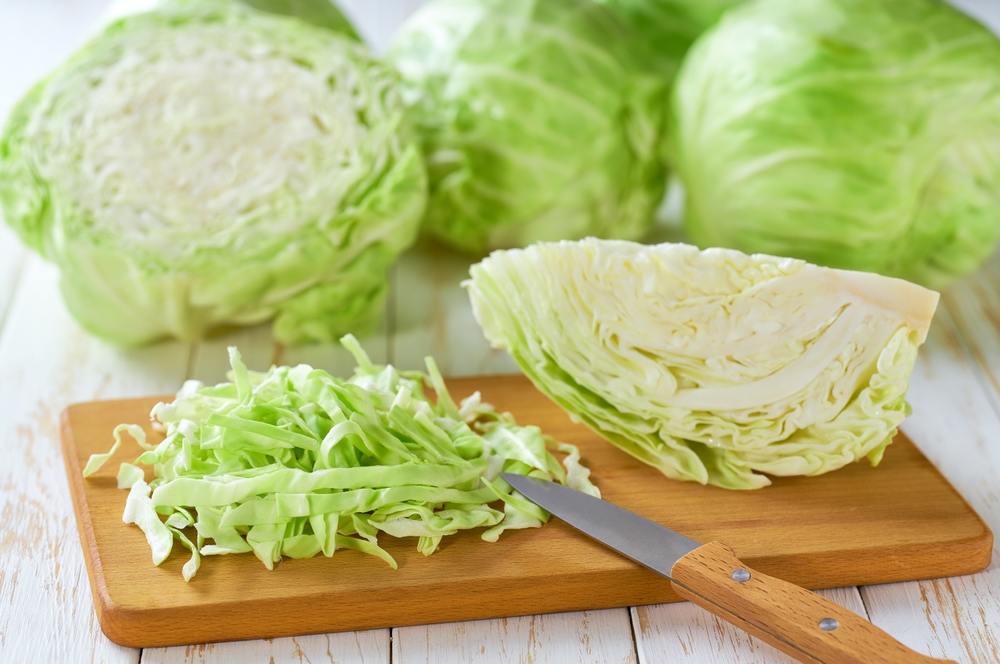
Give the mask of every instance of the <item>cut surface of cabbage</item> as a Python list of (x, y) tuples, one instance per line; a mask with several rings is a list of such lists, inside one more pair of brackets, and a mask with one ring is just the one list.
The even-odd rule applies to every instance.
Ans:
[(472, 268), (467, 286), (477, 319), (491, 344), (507, 350), (536, 385), (572, 415), (632, 455), (660, 469), (667, 477), (742, 489), (766, 486), (770, 475), (817, 475), (865, 457), (876, 464), (909, 410), (904, 398), (919, 345), (924, 342), (939, 294), (896, 278), (818, 267), (799, 260), (674, 244), (646, 246), (628, 242), (589, 239), (577, 242), (541, 243), (522, 250), (497, 251)]
[[(378, 533), (418, 538), (417, 550), (428, 556), (436, 550), (442, 538), (462, 530), (485, 527), (482, 539), (494, 543), (504, 530), (542, 526), (548, 514), (513, 491), (499, 473), (511, 472), (559, 482), (599, 497), (575, 446), (548, 439), (537, 426), (519, 426), (510, 415), (482, 402), (478, 391), (456, 405), (432, 359), (427, 359), (429, 375), (372, 364), (356, 340), (349, 335), (342, 340), (360, 364), (351, 379), (343, 380), (306, 365), (274, 367), (266, 373), (248, 372), (235, 346), (229, 349), (233, 382), (207, 387), (189, 380), (171, 403), (159, 403), (150, 414), (155, 427), (164, 431), (166, 437), (156, 445), (148, 444), (142, 427), (122, 423), (113, 432), (115, 443), (109, 453), (93, 455), (82, 473), (87, 477), (98, 471), (118, 449), (126, 432), (145, 450), (134, 463), (152, 466), (154, 477), (147, 485), (144, 471), (135, 464), (120, 464), (118, 487), (129, 491), (122, 520), (140, 526), (150, 546), (154, 565), (168, 559), (175, 540), (192, 553), (182, 570), (185, 581), (194, 577), (203, 556), (252, 552), (270, 569), (284, 557), (306, 558), (347, 548), (378, 556), (395, 568), (396, 562), (379, 544)], [(424, 395), (425, 384), (436, 391), (436, 404)], [(548, 447), (565, 455), (561, 465)]]
[(5, 221), (31, 246), (60, 267), (62, 293), (69, 310), (87, 330), (121, 345), (137, 345), (170, 336), (193, 340), (216, 326), (275, 320), (275, 336), (282, 342), (333, 341), (346, 332), (361, 332), (377, 320), (387, 289), (386, 269), (414, 239), (426, 201), (426, 171), (397, 93), (398, 77), (349, 35), (295, 18), (259, 11), (239, 2), (167, 2), (150, 12), (129, 15), (109, 25), (26, 96), (14, 109), (0, 138), (0, 206)]

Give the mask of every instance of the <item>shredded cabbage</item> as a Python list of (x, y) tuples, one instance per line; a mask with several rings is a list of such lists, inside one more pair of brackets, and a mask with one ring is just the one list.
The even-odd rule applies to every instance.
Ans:
[[(418, 550), (430, 556), (444, 537), (466, 529), (485, 527), (482, 539), (494, 542), (505, 529), (540, 527), (549, 515), (519, 495), (499, 475), (508, 471), (556, 481), (599, 497), (575, 446), (550, 440), (535, 426), (518, 426), (512, 416), (481, 402), (478, 391), (458, 404), (453, 401), (432, 358), (427, 358), (428, 375), (373, 364), (352, 335), (340, 340), (359, 362), (353, 378), (344, 381), (307, 365), (271, 368), (266, 374), (248, 371), (235, 347), (229, 348), (233, 382), (207, 387), (189, 380), (172, 403), (157, 403), (151, 415), (155, 426), (166, 429), (163, 441), (151, 446), (140, 426), (121, 424), (114, 431), (115, 442), (109, 454), (92, 455), (82, 474), (91, 476), (118, 450), (125, 431), (145, 450), (135, 462), (153, 467), (155, 478), (147, 484), (142, 470), (133, 464), (121, 464), (118, 487), (129, 489), (123, 521), (138, 525), (147, 537), (156, 566), (169, 556), (175, 539), (192, 554), (182, 573), (190, 581), (199, 567), (201, 556), (252, 552), (270, 569), (284, 557), (304, 558), (346, 547), (380, 557), (395, 569), (396, 561), (377, 544), (380, 531), (396, 537), (418, 537)], [(436, 405), (423, 394), (425, 381), (437, 392)], [(561, 466), (548, 447), (567, 455)], [(195, 543), (184, 531), (195, 528)], [(489, 505), (502, 500), (502, 511)]]
[[(0, 214), (24, 241), (60, 268), (62, 294), (70, 312), (89, 331), (120, 345), (138, 345), (169, 336), (191, 340), (221, 325), (258, 323), (273, 318), (275, 338), (284, 343), (334, 340), (344, 333), (374, 326), (389, 288), (385, 270), (415, 238), (426, 200), (426, 174), (415, 135), (408, 128), (395, 74), (346, 33), (231, 2), (172, 2), (112, 23), (30, 92), (14, 109), (0, 137)], [(335, 15), (315, 7), (317, 20)], [(281, 2), (251, 0), (276, 9)]]

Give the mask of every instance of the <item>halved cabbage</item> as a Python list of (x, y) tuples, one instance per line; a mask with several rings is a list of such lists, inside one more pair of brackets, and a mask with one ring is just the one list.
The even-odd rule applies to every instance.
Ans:
[(477, 319), (492, 345), (506, 349), (540, 390), (612, 443), (671, 477), (737, 489), (757, 488), (771, 483), (765, 475), (817, 475), (867, 456), (875, 465), (910, 409), (904, 398), (919, 346), (924, 341), (939, 294), (901, 280), (870, 274), (817, 267), (799, 260), (674, 244), (646, 246), (628, 242), (591, 240), (538, 244), (523, 250), (498, 251), (472, 268), (467, 285)]
[(13, 111), (0, 142), (0, 205), (5, 219), (27, 243), (60, 267), (62, 293), (69, 309), (85, 328), (116, 343), (133, 345), (168, 336), (190, 339), (217, 325), (255, 323), (275, 317), (275, 334), (280, 341), (333, 340), (344, 332), (360, 330), (377, 317), (387, 289), (386, 268), (414, 239), (426, 200), (426, 176), (419, 149), (405, 123), (395, 75), (346, 32), (228, 2), (176, 2), (114, 22), (29, 93)]

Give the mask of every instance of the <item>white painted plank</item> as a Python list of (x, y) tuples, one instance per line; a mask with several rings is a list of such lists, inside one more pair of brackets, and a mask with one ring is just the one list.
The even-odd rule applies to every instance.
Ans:
[[(681, 661), (701, 662), (716, 664), (789, 664), (796, 661), (765, 643), (689, 602), (636, 607), (632, 609), (632, 621), (640, 664), (666, 664)], [(866, 618), (865, 608), (855, 587), (820, 590), (821, 595)]]
[(84, 333), (67, 314), (58, 293), (56, 271), (36, 256), (28, 260), (0, 340), (0, 439), (3, 443), (4, 460), (0, 467), (0, 511), (3, 527), (0, 549), (0, 661), (77, 662), (136, 662), (139, 651), (115, 646), (99, 632), (58, 441), (60, 412), (72, 402), (158, 393), (173, 389), (183, 377), (189, 346), (173, 342), (138, 350), (122, 350), (110, 347)]
[[(997, 534), (1000, 529), (1000, 423), (993, 409), (992, 400), (977, 378), (977, 373), (948, 305), (940, 307), (912, 379), (908, 397), (915, 413), (903, 426), (908, 435)], [(1000, 662), (1000, 550), (995, 543), (992, 564), (986, 571), (975, 575), (928, 581), (865, 587), (861, 589), (871, 620), (913, 649), (937, 657), (947, 657), (962, 662)]]
[(981, 269), (957, 283), (945, 292), (942, 299), (952, 314), (959, 332), (975, 362), (979, 377), (991, 394), (995, 404), (1000, 405), (1000, 253), (985, 264)]
[(7, 307), (13, 295), (17, 280), (22, 268), (26, 251), (13, 231), (2, 223), (2, 215), (0, 215), (0, 331), (2, 331)]
[(473, 664), (581, 664), (591, 662), (598, 664), (632, 664), (637, 661), (631, 637), (628, 611), (624, 609), (605, 610), (543, 615), (399, 628), (393, 630), (392, 651), (392, 664), (450, 664), (454, 662)]
[(155, 648), (142, 650), (141, 664), (245, 664), (253, 662), (268, 662), (272, 664), (388, 664), (390, 660), (389, 630), (373, 630), (367, 631), (251, 641), (218, 643), (174, 648)]
[(467, 278), (470, 265), (476, 259), (454, 253), (435, 245), (428, 245), (406, 253), (397, 265), (395, 299), (394, 332), (392, 342), (392, 354), (398, 367), (405, 369), (423, 369), (425, 356), (432, 355), (445, 376), (467, 376), (518, 373), (519, 369), (505, 351), (491, 349), (474, 318), (468, 295), (459, 283)]

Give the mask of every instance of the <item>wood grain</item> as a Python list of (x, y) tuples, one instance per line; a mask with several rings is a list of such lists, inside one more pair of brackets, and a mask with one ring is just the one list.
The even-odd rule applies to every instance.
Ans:
[(635, 664), (636, 657), (631, 639), (621, 638), (629, 633), (629, 615), (626, 608), (516, 617), (393, 629), (392, 663), (423, 662), (430, 664), (451, 664), (455, 662), (474, 664)]
[[(943, 299), (913, 375), (908, 396), (914, 412), (904, 426), (912, 438), (995, 532), (1000, 526), (1000, 426), (996, 413), (995, 393), (982, 378), (997, 363), (996, 327), (984, 321), (1000, 319), (1000, 310), (983, 297), (984, 318), (978, 320), (968, 308), (963, 311), (968, 337), (951, 311), (964, 301), (950, 294), (968, 289), (968, 283), (960, 283)], [(1000, 662), (1000, 556), (996, 556), (985, 572), (970, 576), (907, 584), (870, 586), (860, 589), (873, 622), (916, 650), (969, 663)], [(1000, 274), (995, 258), (984, 274)], [(979, 275), (970, 277), (969, 282), (980, 283)], [(978, 344), (981, 360), (973, 350)]]
[[(98, 614), (105, 633), (117, 642), (135, 647), (428, 623), (501, 616), (646, 604), (677, 599), (667, 580), (623, 558), (556, 520), (540, 530), (512, 532), (490, 547), (469, 531), (448, 539), (440, 552), (426, 559), (416, 552), (412, 540), (384, 539), (384, 545), (401, 565), (396, 573), (376, 559), (345, 550), (330, 559), (288, 560), (271, 573), (250, 556), (229, 556), (207, 560), (193, 583), (185, 584), (178, 573), (185, 557), (177, 553), (159, 568), (152, 567), (142, 533), (120, 522), (124, 495), (114, 487), (118, 462), (133, 459), (137, 450), (122, 449), (102, 471), (85, 482), (78, 473), (91, 453), (107, 449), (110, 429), (120, 421), (142, 422), (156, 399), (81, 404), (66, 410), (63, 432), (69, 479), (76, 495), (82, 535), (92, 566)], [(890, 446), (879, 469), (856, 465), (816, 478), (780, 478), (768, 490), (736, 492), (671, 481), (599, 439), (586, 428), (572, 424), (561, 410), (537, 393), (523, 375), (450, 381), (457, 396), (479, 389), (487, 400), (558, 438), (579, 445), (595, 479), (610, 500), (702, 541), (721, 539), (731, 543), (750, 566), (811, 589), (976, 571), (988, 563), (992, 539), (988, 530), (904, 436)]]
[(138, 351), (120, 351), (104, 345), (80, 330), (64, 309), (58, 296), (56, 271), (36, 257), (29, 259), (0, 341), (0, 437), (4, 461), (0, 466), (0, 633), (0, 662), (90, 662), (135, 663), (139, 651), (119, 647), (103, 637), (96, 622), (69, 489), (59, 457), (59, 413), (70, 403), (81, 399), (110, 398), (172, 389), (182, 379), (188, 351), (186, 344), (164, 344)]
[(143, 650), (139, 664), (245, 664), (257, 662), (269, 662), (273, 664), (390, 664), (389, 630), (371, 630), (333, 634), (322, 634), (254, 641), (242, 641), (159, 648), (148, 648)]
[[(671, 579), (677, 593), (798, 660), (810, 664), (836, 663), (841, 664), (913, 664), (951, 661), (931, 658), (911, 650), (856, 614), (805, 589), (761, 573), (742, 562), (728, 545), (718, 541), (705, 544), (681, 557), (671, 568)], [(820, 627), (822, 621), (834, 621), (834, 627), (828, 630)], [(737, 570), (748, 574), (746, 579), (732, 579)]]
[(13, 295), (15, 286), (19, 277), (26, 252), (15, 234), (0, 221), (0, 332), (6, 319), (7, 308)]
[[(742, 630), (689, 602), (634, 607), (631, 611), (637, 651), (640, 664), (667, 664), (695, 659), (702, 662), (752, 664), (791, 664), (795, 660)], [(814, 591), (867, 620), (867, 614), (856, 586)]]

